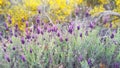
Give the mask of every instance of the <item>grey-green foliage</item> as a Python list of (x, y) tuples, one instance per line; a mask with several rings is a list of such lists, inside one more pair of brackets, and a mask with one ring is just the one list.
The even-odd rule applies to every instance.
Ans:
[[(50, 33), (46, 33), (43, 35), (39, 35), (37, 41), (26, 42), (28, 41), (26, 39), (25, 42), (27, 43), (23, 44), (22, 45), (19, 37), (12, 37), (13, 44), (8, 44), (7, 52), (9, 53), (11, 60), (11, 64), (7, 63), (7, 66), (11, 66), (13, 63), (16, 68), (18, 64), (19, 66), (17, 67), (21, 67), (24, 68), (27, 66), (32, 68), (33, 67), (44, 68), (48, 66), (52, 68), (53, 67), (57, 65), (62, 64), (67, 68), (80, 67), (81, 65), (81, 68), (89, 68), (89, 66), (87, 62), (87, 59), (91, 58), (91, 63), (94, 64), (98, 64), (102, 61), (107, 61), (108, 66), (109, 65), (114, 61), (120, 61), (120, 52), (119, 46), (118, 44), (120, 39), (119, 34), (120, 34), (119, 29), (117, 34), (115, 34), (115, 38), (113, 39), (112, 39), (109, 37), (107, 37), (105, 43), (101, 43), (100, 39), (102, 38), (96, 34), (100, 33), (99, 32), (99, 28), (97, 28), (88, 33), (88, 36), (84, 35), (86, 34), (80, 30), (81, 31), (77, 31), (76, 29), (76, 33), (81, 33), (83, 34), (82, 39), (79, 35), (79, 34), (72, 35), (70, 34), (64, 34), (63, 39), (65, 39), (67, 36), (69, 41), (65, 42), (67, 41), (63, 40), (63, 42), (60, 42), (58, 37), (56, 37), (53, 33), (53, 37), (51, 39), (50, 35), (49, 37)], [(26, 62), (21, 61), (20, 56), (22, 54), (24, 54), (26, 59)], [(1, 50), (0, 55), (1, 53), (0, 58), (1, 62), (6, 62), (1, 58), (4, 56), (4, 52), (3, 54)], [(82, 61), (79, 61), (78, 59), (79, 55), (82, 55)], [(16, 50), (14, 52), (12, 49), (14, 45), (16, 48)], [(117, 45), (112, 41), (116, 40), (117, 41)], [(32, 49), (32, 53), (30, 53), (30, 49)], [(47, 40), (43, 40), (44, 37)], [(39, 41), (39, 45), (37, 44)], [(4, 64), (3, 65), (4, 67)]]
[(85, 60), (81, 62), (81, 68), (89, 68), (89, 66), (86, 60)]

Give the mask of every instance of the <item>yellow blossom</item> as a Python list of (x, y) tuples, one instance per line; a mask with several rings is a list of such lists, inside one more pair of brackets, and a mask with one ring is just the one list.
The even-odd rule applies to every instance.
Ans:
[(24, 1), (24, 5), (25, 5), (27, 9), (35, 11), (35, 9), (36, 11), (39, 5), (40, 7), (41, 1), (42, 0), (22, 0)]
[[(22, 25), (23, 25), (26, 23), (23, 24), (23, 23), (22, 19), (27, 20), (28, 20), (29, 14), (25, 9), (21, 8), (23, 6), (16, 6), (12, 7), (12, 8), (8, 10), (7, 14), (9, 14), (11, 16), (12, 24), (8, 24), (11, 26), (15, 26), (14, 25), (18, 24), (19, 29), (21, 29), (21, 24)], [(25, 28), (23, 27), (22, 27), (23, 30)]]
[(107, 4), (108, 2), (108, 0), (99, 0), (101, 4)]
[(3, 0), (0, 0), (0, 6), (3, 2)]
[[(79, 3), (79, 4), (84, 0), (74, 0), (76, 1), (72, 0), (67, 1), (69, 0), (50, 0), (48, 3), (50, 7), (50, 9), (49, 13), (52, 19), (54, 21), (55, 20), (59, 20), (63, 21), (72, 13), (74, 9), (76, 4)], [(52, 17), (53, 15), (55, 18)]]
[(83, 1), (84, 0), (76, 0), (76, 3), (81, 4)]
[(116, 5), (119, 6), (120, 4), (120, 0), (114, 0), (116, 1)]
[(93, 8), (90, 12), (90, 14), (94, 15), (96, 13), (102, 12), (106, 10), (104, 9), (103, 5), (99, 5), (101, 6), (95, 6), (94, 9)]

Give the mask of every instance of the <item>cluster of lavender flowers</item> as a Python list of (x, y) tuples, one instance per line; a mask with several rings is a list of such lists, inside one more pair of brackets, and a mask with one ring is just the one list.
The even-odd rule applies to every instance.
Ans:
[[(120, 50), (117, 48), (119, 44), (119, 39), (115, 37), (120, 33), (112, 30), (109, 36), (102, 36), (102, 37), (98, 35), (99, 31), (99, 27), (97, 27), (95, 22), (90, 22), (87, 27), (83, 26), (85, 25), (76, 21), (72, 21), (66, 24), (56, 24), (46, 23), (42, 22), (40, 18), (38, 17), (37, 17), (33, 26), (33, 28), (30, 28), (29, 21), (25, 21), (26, 27), (24, 32), (23, 30), (23, 32), (19, 30), (18, 25), (16, 25), (13, 27), (9, 27), (7, 23), (4, 23), (5, 31), (6, 31), (6, 35), (4, 35), (4, 32), (0, 32), (1, 49), (3, 49), (1, 51), (3, 58), (0, 58), (1, 62), (9, 63), (7, 64), (11, 66), (11, 67), (20, 66), (20, 65), (26, 67), (27, 64), (28, 67), (53, 68), (56, 64), (59, 67), (60, 64), (67, 68), (71, 68), (86, 66), (88, 65), (88, 68), (95, 67), (93, 66), (98, 65), (97, 67), (100, 67), (99, 64), (102, 63), (106, 64), (106, 66), (114, 68), (118, 68), (120, 67), (119, 62), (119, 56), (115, 56), (120, 54), (115, 50), (119, 50), (118, 51)], [(13, 23), (12, 22), (8, 16), (9, 20), (9, 24)], [(87, 12), (86, 16), (87, 18), (89, 14)], [(108, 47), (112, 46), (111, 47), (111, 48)], [(86, 61), (87, 63), (87, 64), (85, 63)], [(110, 27), (112, 26), (111, 24)], [(17, 64), (19, 65), (14, 65)]]

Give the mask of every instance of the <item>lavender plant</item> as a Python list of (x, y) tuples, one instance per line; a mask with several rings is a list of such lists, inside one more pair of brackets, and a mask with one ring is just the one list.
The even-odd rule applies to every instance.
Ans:
[[(80, 23), (76, 24), (78, 22), (73, 21), (71, 24), (67, 25), (66, 24), (66, 29), (63, 30), (61, 24), (51, 25), (49, 24), (39, 25), (41, 23), (37, 23), (38, 25), (33, 25), (36, 27), (28, 31), (25, 32), (26, 34), (22, 36), (20, 36), (20, 32), (18, 29), (14, 34), (14, 30), (12, 33), (13, 33), (11, 36), (11, 32), (9, 33), (8, 34), (7, 38), (2, 37), (2, 33), (1, 36), (2, 45), (1, 48), (1, 62), (0, 66), (4, 68), (10, 67), (13, 68), (36, 68), (36, 67), (41, 68), (54, 68), (62, 66), (62, 67), (71, 68), (75, 68), (79, 67), (86, 68), (96, 67), (100, 67), (100, 65), (98, 64), (102, 63), (106, 65), (106, 67), (109, 67), (114, 66), (114, 63), (118, 63), (120, 61), (119, 58), (119, 34), (119, 29), (117, 30), (117, 34), (115, 31), (111, 31), (110, 34), (103, 39), (103, 37), (98, 35), (99, 31), (101, 28), (96, 26), (95, 29), (91, 23), (90, 22), (90, 26), (87, 29), (83, 28), (84, 25)], [(47, 25), (47, 29), (46, 27), (45, 25)], [(16, 33), (17, 35), (17, 36), (15, 35)], [(7, 28), (10, 29), (12, 28)]]
[[(1, 47), (0, 54), (0, 67), (5, 68), (120, 68), (120, 51), (119, 47), (120, 43), (120, 27), (112, 29), (113, 24), (111, 23), (110, 22), (109, 28), (103, 26), (107, 23), (109, 23), (109, 18), (105, 17), (105, 19), (104, 20), (104, 16), (114, 15), (119, 17), (120, 15), (120, 14), (115, 12), (109, 11), (107, 11), (99, 13), (93, 17), (89, 14), (89, 9), (85, 7), (85, 8), (81, 5), (77, 5), (77, 7), (73, 13), (74, 14), (70, 13), (71, 15), (69, 21), (65, 21), (65, 24), (61, 21), (53, 21), (57, 24), (53, 24), (52, 20), (47, 13), (45, 8), (44, 6), (44, 10), (40, 10), (43, 8), (39, 8), (38, 12), (35, 16), (35, 17), (34, 21), (22, 19), (23, 25), (24, 28), (18, 26), (20, 24), (16, 24), (11, 27), (10, 28), (10, 24), (14, 22), (10, 19), (6, 22), (4, 24), (4, 28), (5, 28), (4, 32), (0, 31), (0, 49)], [(46, 22), (42, 20), (44, 15), (45, 14), (49, 19), (50, 20)], [(30, 4), (29, 8), (34, 8), (34, 10), (36, 10), (35, 6), (37, 6), (38, 5), (32, 6)], [(13, 17), (8, 15), (8, 18)], [(99, 8), (103, 9), (103, 6)], [(22, 28), (22, 32), (19, 28)], [(100, 1), (101, 3), (104, 1)], [(53, 7), (50, 9), (53, 9), (54, 5)], [(64, 7), (65, 6), (61, 7), (64, 8)], [(26, 4), (28, 3), (27, 1)]]

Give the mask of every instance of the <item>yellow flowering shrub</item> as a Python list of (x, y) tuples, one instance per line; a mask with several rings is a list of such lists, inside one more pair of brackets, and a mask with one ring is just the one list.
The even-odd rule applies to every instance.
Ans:
[(105, 11), (105, 7), (104, 9), (103, 5), (99, 5), (101, 6), (95, 6), (90, 12), (91, 15), (95, 15), (93, 14), (98, 13)]
[[(99, 13), (105, 11), (106, 11), (104, 7), (102, 6), (105, 4), (109, 4), (111, 0), (98, 0), (100, 4), (95, 6), (94, 7), (90, 12), (91, 15), (93, 15), (97, 13)], [(114, 21), (108, 22), (104, 25), (102, 25), (108, 28), (110, 27), (110, 23), (112, 24), (112, 27), (110, 28), (117, 28), (119, 24), (119, 27), (120, 25), (119, 21), (120, 23), (120, 20), (118, 19), (116, 20), (112, 20)], [(113, 10), (110, 11), (112, 11), (120, 13), (120, 0), (115, 0), (115, 4), (113, 5), (112, 3), (112, 6), (116, 5), (115, 9), (114, 7)], [(116, 19), (118, 17), (114, 16), (110, 16), (111, 19)], [(111, 1), (114, 2), (114, 0)]]
[(39, 5), (40, 7), (41, 3), (41, 0), (23, 0), (24, 4), (24, 5), (26, 8), (26, 9), (34, 11), (36, 11)]
[(66, 19), (73, 11), (75, 7), (75, 5), (80, 4), (84, 1), (82, 0), (68, 0), (70, 1), (64, 0), (49, 0), (48, 4), (50, 5), (50, 9), (49, 13), (51, 18), (53, 21), (54, 22), (56, 21), (54, 20), (65, 21), (66, 21)]
[[(28, 18), (35, 15), (36, 13), (37, 15), (37, 10), (39, 6), (42, 6), (46, 4), (47, 5), (49, 5), (48, 9), (50, 10), (46, 11), (46, 13), (48, 13), (50, 17), (53, 21), (54, 24), (56, 20), (63, 21), (65, 21), (68, 16), (74, 11), (75, 5), (81, 4), (83, 1), (84, 0), (74, 0), (76, 1), (72, 0), (45, 0), (47, 1), (39, 0), (22, 0), (23, 3), (21, 3), (17, 5), (15, 5), (6, 10), (8, 12), (3, 12), (9, 14), (12, 18), (11, 17), (12, 23), (12, 24), (8, 26), (15, 26), (13, 25), (18, 24), (19, 29), (22, 30), (24, 29), (23, 26), (24, 25), (22, 21), (22, 19), (27, 20), (28, 20)], [(0, 0), (0, 5), (4, 5), (3, 4), (8, 2), (11, 3), (7, 0)], [(47, 2), (45, 3), (43, 5), (43, 2)], [(8, 22), (8, 20), (5, 21)]]
[[(120, 19), (117, 17), (116, 16), (112, 17), (112, 18), (116, 19), (112, 21), (113, 28), (115, 28), (120, 27)], [(115, 12), (116, 12), (120, 13), (120, 0), (115, 0), (115, 3), (116, 7), (112, 10)]]
[(0, 0), (0, 5), (2, 5), (3, 1), (4, 0)]
[(106, 4), (110, 1), (108, 0), (100, 0), (98, 1), (102, 4)]
[[(39, 1), (41, 0), (23, 0), (23, 4), (21, 4), (15, 5), (8, 9), (7, 8), (7, 12), (6, 13), (11, 16), (12, 24), (8, 24), (10, 27), (16, 25), (17, 24), (19, 29), (22, 31), (24, 31), (26, 26), (25, 24), (26, 23), (22, 21), (24, 18), (25, 21), (28, 20), (29, 17), (33, 16), (37, 13), (37, 9), (41, 2)], [(8, 22), (8, 20), (5, 21)]]
[(85, 0), (87, 6), (94, 8), (96, 6), (107, 4), (108, 4), (110, 0)]
[(68, 5), (65, 0), (51, 0), (49, 1), (50, 9), (49, 13), (52, 20), (54, 21), (58, 19), (59, 20), (64, 20), (67, 15), (69, 15), (72, 10), (72, 7), (68, 6)]
[(80, 4), (84, 1), (82, 0), (76, 0), (77, 5), (78, 4)]
[[(20, 30), (24, 30), (25, 26), (25, 24), (23, 24), (22, 19), (27, 20), (29, 19), (29, 17), (36, 15), (38, 11), (38, 7), (40, 6), (43, 8), (41, 9), (42, 11), (44, 6), (45, 8), (46, 15), (47, 13), (48, 15), (52, 21), (52, 23), (56, 23), (56, 21), (64, 22), (67, 21), (69, 16), (72, 15), (75, 10), (75, 8), (79, 6), (79, 7), (83, 5), (83, 4), (86, 5), (86, 2), (93, 4), (92, 10), (90, 10), (90, 14), (93, 15), (96, 13), (102, 12), (105, 11), (104, 4), (106, 4), (110, 3), (110, 0), (22, 0), (22, 3), (18, 4), (13, 6), (8, 9), (3, 9), (7, 11), (6, 12), (1, 9), (0, 8), (0, 13), (3, 12), (8, 14), (12, 17), (11, 21), (12, 19), (12, 24), (8, 26), (15, 26), (13, 25), (18, 24), (18, 26)], [(114, 9), (113, 10), (113, 11), (118, 12), (120, 13), (120, 2), (119, 0), (115, 0), (116, 6), (118, 6)], [(8, 0), (0, 0), (0, 7), (4, 7), (4, 5), (9, 4), (10, 6), (10, 1)], [(48, 22), (49, 18), (47, 21), (47, 17), (46, 19), (41, 19), (44, 20), (47, 22)], [(8, 20), (5, 21), (8, 22)], [(115, 20), (114, 22), (116, 22)]]
[(116, 6), (116, 7), (113, 11), (120, 13), (120, 0), (115, 0)]
[(120, 0), (115, 0), (117, 6), (120, 6)]
[[(27, 20), (28, 20), (29, 15), (27, 11), (25, 9), (21, 8), (23, 6), (13, 6), (12, 8), (8, 10), (7, 15), (8, 13), (11, 17), (12, 24), (8, 25), (11, 26), (13, 26), (17, 24), (20, 30), (24, 30), (25, 28), (25, 24), (22, 20), (22, 19)], [(7, 20), (6, 22), (8, 22)]]
[(0, 0), (0, 14), (1, 14), (5, 13), (10, 5), (10, 2), (7, 0)]
[(0, 0), (0, 9), (2, 7), (3, 9), (6, 5), (10, 5), (10, 2), (7, 0)]

